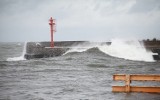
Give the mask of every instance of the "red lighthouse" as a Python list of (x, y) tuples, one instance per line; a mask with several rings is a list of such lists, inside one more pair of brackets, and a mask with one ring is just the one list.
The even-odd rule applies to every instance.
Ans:
[(50, 47), (54, 48), (52, 47), (54, 47), (53, 35), (56, 30), (55, 29), (55, 19), (52, 19), (52, 16), (49, 21), (51, 22), (49, 22), (51, 34), (51, 40)]

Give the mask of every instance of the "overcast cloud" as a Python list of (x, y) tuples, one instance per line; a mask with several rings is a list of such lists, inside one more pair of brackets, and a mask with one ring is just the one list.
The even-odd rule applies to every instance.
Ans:
[(160, 39), (160, 0), (0, 0), (0, 41), (8, 42), (15, 41), (50, 41), (50, 34), (48, 21), (51, 16), (56, 19), (57, 25), (57, 31), (54, 35), (54, 39), (58, 41), (65, 40), (78, 40), (101, 41), (107, 41), (113, 38), (131, 38), (144, 39), (151, 38), (149, 39), (156, 38)]

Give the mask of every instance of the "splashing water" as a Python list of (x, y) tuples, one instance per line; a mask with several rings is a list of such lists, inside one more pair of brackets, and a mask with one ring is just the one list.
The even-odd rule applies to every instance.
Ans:
[(112, 44), (110, 46), (104, 45), (99, 46), (99, 50), (100, 50), (105, 53), (112, 56), (120, 58), (122, 58), (130, 60), (142, 61), (153, 62), (154, 60), (152, 56), (153, 54), (152, 52), (146, 51), (146, 50), (143, 45), (142, 45), (137, 41), (131, 41), (129, 42), (117, 39), (113, 39), (112, 42)]
[(25, 42), (24, 45), (22, 55), (20, 57), (16, 57), (8, 58), (7, 61), (17, 61), (26, 60), (24, 57), (24, 56), (26, 52), (26, 48), (27, 42)]
[[(84, 43), (71, 47), (73, 49), (71, 49), (64, 54), (64, 55), (71, 52), (83, 52), (91, 48), (97, 47), (99, 50), (109, 55), (114, 57), (127, 59), (129, 60), (142, 61), (153, 62), (154, 60), (152, 56), (154, 54), (151, 52), (146, 50), (143, 45), (142, 45), (137, 41), (133, 40), (135, 41), (130, 41), (128, 42), (124, 40), (116, 39), (114, 39), (110, 42), (112, 42), (111, 45), (109, 45), (102, 43), (87, 43), (89, 42)], [(14, 61), (27, 60), (24, 57), (24, 56), (26, 52), (26, 46), (27, 42), (25, 42), (24, 45), (22, 55), (19, 57), (8, 58), (7, 61)]]
[(70, 47), (71, 49), (67, 51), (64, 55), (68, 53), (75, 52), (83, 52), (91, 48), (97, 47), (97, 46), (101, 44), (95, 43), (90, 43), (86, 42), (75, 46)]
[(91, 44), (93, 43), (87, 44), (85, 44), (85, 43), (81, 45), (79, 45), (74, 48), (73, 48), (66, 53), (75, 52), (83, 52), (91, 48), (96, 47), (101, 51), (109, 55), (114, 57), (127, 59), (130, 60), (140, 61), (153, 62), (154, 60), (152, 56), (153, 54), (152, 52), (146, 51), (146, 50), (143, 45), (139, 43), (140, 42), (134, 40), (129, 42), (128, 42), (124, 40), (116, 39), (114, 39), (110, 42), (112, 42), (111, 45), (108, 45), (103, 43)]

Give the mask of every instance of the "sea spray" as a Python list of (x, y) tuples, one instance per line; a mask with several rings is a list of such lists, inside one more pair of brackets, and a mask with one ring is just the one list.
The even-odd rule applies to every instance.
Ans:
[(112, 42), (112, 44), (108, 46), (109, 45), (102, 45), (98, 47), (99, 49), (100, 50), (105, 53), (111, 56), (118, 57), (118, 58), (122, 58), (130, 60), (141, 61), (153, 62), (154, 60), (152, 56), (153, 54), (152, 52), (146, 51), (146, 50), (143, 45), (139, 43), (140, 42), (135, 40), (129, 41), (128, 41), (117, 39), (113, 39)]
[(24, 56), (26, 52), (26, 48), (27, 42), (25, 42), (23, 47), (23, 51), (21, 55), (22, 56), (9, 58), (8, 57), (7, 61), (17, 61), (26, 60), (24, 57)]
[(76, 45), (74, 45), (70, 47), (71, 49), (67, 51), (64, 55), (68, 53), (75, 52), (83, 52), (91, 48), (97, 47), (101, 44), (100, 43), (90, 42), (86, 42)]
[(83, 52), (89, 49), (97, 47), (99, 50), (111, 56), (119, 58), (128, 59), (128, 60), (141, 61), (152, 62), (154, 61), (153, 56), (152, 58), (153, 53), (149, 51), (146, 51), (145, 46), (144, 48), (143, 44), (140, 44), (140, 42), (136, 40), (129, 41), (118, 39), (112, 39), (111, 44), (112, 45), (109, 45), (105, 43), (97, 43), (89, 42), (81, 44), (71, 47), (71, 49), (64, 54), (64, 55), (71, 52)]

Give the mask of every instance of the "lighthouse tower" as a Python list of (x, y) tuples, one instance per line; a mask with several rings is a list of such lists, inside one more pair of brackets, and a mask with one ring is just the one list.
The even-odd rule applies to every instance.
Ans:
[(53, 36), (54, 32), (56, 32), (55, 27), (55, 19), (54, 19), (51, 17), (49, 21), (50, 28), (51, 36), (51, 40), (50, 47), (53, 48), (54, 47), (54, 43)]

